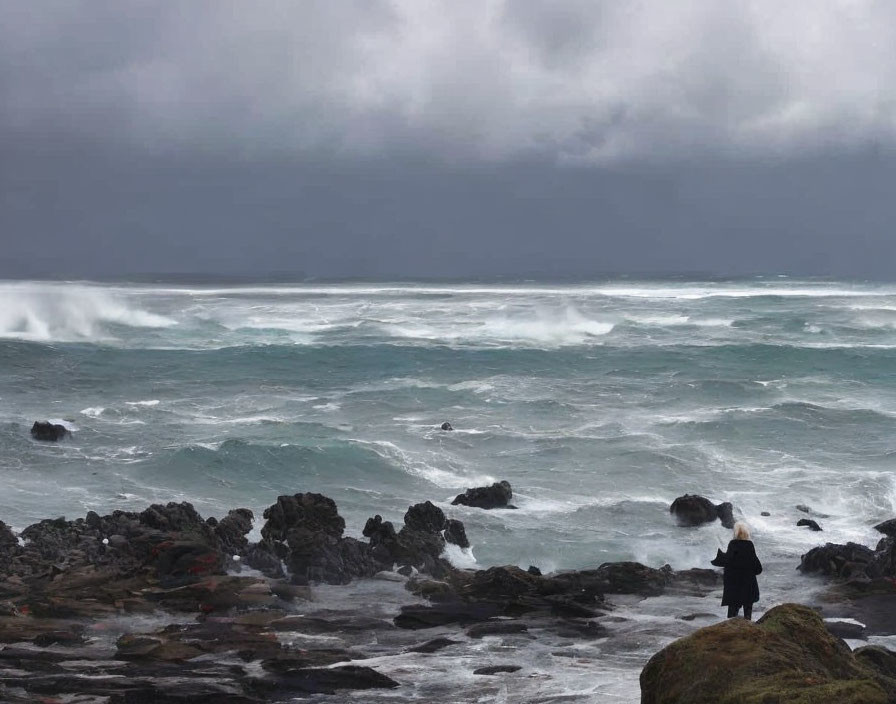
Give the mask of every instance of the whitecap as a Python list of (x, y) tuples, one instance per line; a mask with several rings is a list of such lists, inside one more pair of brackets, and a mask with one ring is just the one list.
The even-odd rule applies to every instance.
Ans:
[(151, 407), (159, 405), (160, 402), (157, 398), (152, 400), (130, 401), (124, 402), (128, 405), (132, 406), (136, 406)]
[(105, 410), (105, 407), (88, 407), (81, 410), (80, 413), (86, 416), (96, 418), (103, 414)]
[(474, 569), (478, 567), (478, 563), (473, 553), (472, 547), (464, 548), (451, 543), (446, 543), (441, 556), (448, 560), (453, 566), (459, 569)]

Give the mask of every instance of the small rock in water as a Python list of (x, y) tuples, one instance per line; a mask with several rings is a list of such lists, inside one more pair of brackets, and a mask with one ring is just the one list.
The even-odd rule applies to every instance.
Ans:
[(764, 517), (768, 517), (771, 515), (770, 512), (766, 511), (762, 511), (760, 515)]
[(30, 431), (33, 438), (42, 441), (55, 442), (67, 436), (71, 433), (64, 425), (51, 423), (47, 421), (36, 421), (33, 425)]
[(461, 643), (461, 641), (451, 639), (443, 637), (439, 637), (410, 648), (409, 647), (408, 652), (425, 653), (432, 653), (451, 645)]
[(453, 429), (452, 425), (447, 421), (446, 421), (441, 424), (440, 429), (444, 431), (452, 431)]
[(486, 509), (503, 508), (517, 508), (508, 503), (512, 497), (512, 489), (510, 483), (505, 480), (493, 484), (488, 487), (479, 487), (468, 489), (462, 494), (457, 495), (451, 505), (464, 505)]
[(822, 529), (817, 523), (817, 522), (811, 519), (800, 519), (796, 524), (799, 528), (804, 526), (809, 528), (813, 531), (822, 531)]
[(478, 675), (492, 675), (502, 673), (512, 673), (520, 670), (522, 666), (512, 665), (496, 665), (494, 666), (489, 666), (475, 669), (473, 674)]

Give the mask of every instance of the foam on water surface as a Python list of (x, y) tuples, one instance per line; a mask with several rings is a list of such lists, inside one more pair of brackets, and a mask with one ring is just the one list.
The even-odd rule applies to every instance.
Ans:
[[(571, 285), (365, 284), (214, 287), (0, 282), (0, 469), (4, 482), (0, 519), (19, 529), (41, 518), (145, 508), (148, 503), (188, 500), (206, 517), (243, 505), (259, 516), (279, 495), (315, 490), (335, 499), (350, 535), (359, 535), (367, 518), (377, 513), (399, 526), (409, 505), (428, 499), (465, 524), (473, 551), (449, 548), (448, 559), (469, 566), (513, 564), (551, 569), (589, 568), (612, 560), (639, 560), (653, 566), (704, 567), (730, 534), (717, 523), (690, 530), (673, 525), (668, 508), (674, 497), (688, 492), (735, 504), (737, 516), (750, 522), (764, 569), (761, 608), (811, 588), (794, 570), (802, 553), (823, 541), (876, 544), (875, 523), (896, 516), (896, 326), (896, 288), (884, 285), (775, 279), (727, 282), (607, 282)], [(683, 621), (678, 616), (721, 611), (715, 596), (702, 601), (678, 597), (621, 607), (618, 637), (578, 648), (584, 663), (535, 649), (525, 651), (525, 677), (490, 680), (488, 696), (524, 702), (547, 696), (581, 702), (637, 701), (637, 674), (651, 652), (707, 620)], [(450, 504), (456, 493), (502, 479), (512, 482), (517, 510), (483, 510)], [(40, 443), (29, 436), (31, 423), (46, 419), (66, 425), (74, 435), (58, 443)], [(462, 662), (498, 659), (488, 643), (470, 643)], [(798, 504), (808, 504), (824, 533), (797, 527)], [(383, 668), (423, 668), (423, 659), (409, 656)], [(446, 673), (434, 673), (420, 696), (430, 696)], [(484, 681), (469, 679), (469, 702)], [(560, 672), (549, 685), (539, 675)], [(447, 419), (456, 431), (438, 429)]]

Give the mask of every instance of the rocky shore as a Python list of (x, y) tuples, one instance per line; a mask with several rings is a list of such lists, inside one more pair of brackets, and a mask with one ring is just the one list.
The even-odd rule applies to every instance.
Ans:
[[(409, 693), (446, 701), (458, 677), (494, 682), (506, 677), (551, 678), (552, 663), (569, 663), (585, 680), (601, 667), (601, 644), (612, 641), (621, 653), (641, 648), (647, 630), (618, 628), (645, 599), (700, 602), (721, 587), (721, 572), (709, 569), (654, 568), (634, 562), (611, 562), (591, 569), (544, 574), (534, 567), (501, 566), (480, 570), (457, 569), (445, 557), (447, 546), (470, 547), (464, 525), (427, 500), (409, 507), (400, 526), (373, 515), (361, 529), (362, 539), (345, 536), (345, 523), (333, 501), (317, 493), (283, 495), (262, 513), (259, 542), (249, 541), (255, 518), (250, 510), (238, 507), (219, 519), (201, 517), (188, 502), (149, 506), (145, 511), (41, 521), (16, 534), (0, 522), (0, 701), (70, 704), (226, 703), (283, 702), (365, 690), (370, 701), (402, 701)], [(802, 571), (827, 574), (831, 585), (820, 608), (825, 616), (865, 617), (887, 633), (894, 616), (875, 616), (892, 607), (895, 531), (886, 525), (877, 551), (829, 544), (803, 556)], [(890, 696), (889, 651), (852, 655), (813, 610), (793, 616), (844, 661), (830, 667), (831, 682), (856, 675), (877, 695)], [(674, 620), (673, 634), (696, 638), (713, 628), (758, 629), (758, 659), (777, 658), (791, 646), (768, 636), (777, 632), (771, 610), (761, 623), (712, 626), (693, 632), (693, 621), (719, 620), (716, 604)], [(704, 701), (657, 695), (670, 690), (680, 640), (652, 659), (641, 678), (644, 702)], [(731, 507), (689, 496), (672, 510), (679, 525), (696, 525), (702, 520), (731, 521)], [(488, 508), (510, 508), (511, 488), (501, 483), (460, 497), (499, 496)], [(718, 647), (696, 647), (692, 667), (712, 668), (721, 656)], [(528, 647), (541, 667), (523, 669), (513, 655)], [(479, 690), (506, 696), (506, 686), (482, 685)]]

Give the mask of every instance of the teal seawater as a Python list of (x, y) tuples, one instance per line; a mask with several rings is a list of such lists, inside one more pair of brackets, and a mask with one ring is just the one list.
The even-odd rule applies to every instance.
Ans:
[[(896, 286), (775, 279), (723, 282), (620, 281), (570, 285), (396, 284), (209, 286), (24, 282), (0, 282), (0, 518), (18, 528), (43, 517), (142, 508), (152, 501), (189, 500), (206, 516), (244, 505), (259, 512), (279, 494), (315, 490), (335, 498), (353, 535), (373, 513), (398, 521), (410, 503), (431, 499), (465, 522), (474, 547), (466, 562), (578, 569), (621, 558), (680, 567), (703, 566), (727, 533), (718, 525), (688, 531), (672, 526), (667, 510), (673, 498), (688, 491), (733, 502), (754, 529), (760, 553), (772, 567), (765, 578), (772, 593), (788, 589), (799, 554), (820, 540), (796, 525), (798, 503), (823, 513), (824, 540), (874, 543), (873, 523), (896, 514)], [(488, 512), (449, 505), (459, 490), (499, 479), (512, 482), (519, 511)], [(34, 419), (59, 419), (75, 430), (71, 439), (57, 445), (35, 443), (27, 432)], [(457, 429), (450, 434), (437, 428), (446, 419)]]

